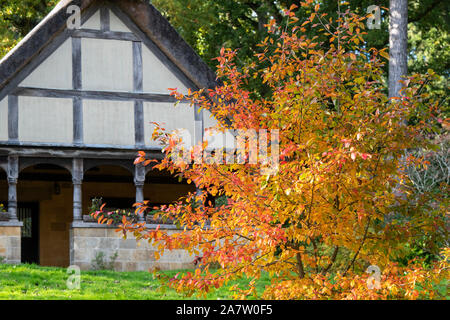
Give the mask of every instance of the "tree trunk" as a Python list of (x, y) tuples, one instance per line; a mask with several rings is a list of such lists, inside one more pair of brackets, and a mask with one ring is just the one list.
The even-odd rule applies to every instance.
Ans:
[(302, 260), (301, 255), (300, 253), (296, 253), (297, 265), (297, 271), (300, 279), (303, 279), (305, 276), (304, 268)]
[(397, 97), (401, 94), (399, 92), (403, 85), (399, 81), (403, 79), (407, 74), (407, 56), (408, 52), (407, 43), (408, 6), (408, 0), (390, 0), (390, 10), (389, 33), (389, 54), (390, 58), (389, 63), (389, 97)]

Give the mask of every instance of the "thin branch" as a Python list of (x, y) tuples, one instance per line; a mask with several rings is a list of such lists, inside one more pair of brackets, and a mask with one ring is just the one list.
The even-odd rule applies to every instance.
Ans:
[(325, 275), (330, 269), (334, 263), (336, 259), (339, 249), (339, 246), (336, 246), (332, 255), (331, 260), (329, 264), (322, 272), (323, 275)]
[(367, 223), (364, 234), (363, 238), (358, 249), (349, 265), (347, 267), (344, 273), (343, 272), (343, 276), (345, 276), (349, 270), (353, 265), (354, 264), (359, 253), (362, 248), (365, 241), (366, 240), (369, 227), (371, 220), (371, 219), (369, 216)]

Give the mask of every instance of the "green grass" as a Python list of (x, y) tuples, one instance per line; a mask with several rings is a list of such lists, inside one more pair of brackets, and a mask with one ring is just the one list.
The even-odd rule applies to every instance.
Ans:
[[(16, 265), (0, 264), (0, 299), (25, 299), (30, 300), (41, 299), (46, 300), (63, 299), (91, 300), (95, 299), (104, 300), (142, 299), (159, 300), (195, 299), (195, 297), (189, 298), (178, 294), (173, 290), (168, 288), (164, 290), (164, 285), (149, 272), (129, 272), (99, 271), (81, 271), (81, 285), (79, 290), (68, 290), (66, 283), (68, 278), (67, 269), (54, 267), (44, 267), (26, 264)], [(236, 281), (211, 292), (207, 295), (206, 299), (232, 299), (231, 285), (237, 284), (242, 288), (246, 287), (248, 280), (241, 279)], [(265, 275), (257, 282), (257, 290), (260, 294), (270, 282), (269, 276)], [(174, 276), (178, 271), (165, 271), (165, 275)]]

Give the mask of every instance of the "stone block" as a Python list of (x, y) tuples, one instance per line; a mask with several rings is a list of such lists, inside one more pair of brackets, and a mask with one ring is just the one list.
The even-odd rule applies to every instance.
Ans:
[(13, 236), (9, 238), (10, 246), (13, 247), (20, 247), (21, 245), (21, 238), (19, 237)]
[(114, 270), (117, 271), (124, 271), (123, 268), (123, 264), (122, 262), (116, 261), (114, 264)]
[(96, 249), (98, 246), (98, 238), (94, 237), (76, 237), (74, 240), (73, 244), (73, 248), (74, 250), (85, 249)]
[(122, 271), (136, 271), (136, 269), (137, 265), (136, 262), (124, 262), (123, 264)]
[(106, 233), (107, 229), (105, 228), (101, 228), (95, 227), (97, 228), (73, 228), (73, 235), (76, 237), (106, 237)]
[(117, 229), (115, 228), (109, 228), (107, 229), (106, 230), (106, 236), (109, 238), (120, 238), (121, 240), (123, 233), (121, 232), (116, 232)]
[(116, 252), (118, 252), (117, 261), (130, 261), (131, 257), (131, 254), (132, 250), (126, 249), (120, 249)]
[(154, 266), (154, 263), (152, 262), (137, 262), (136, 265), (136, 270), (134, 271), (144, 271), (148, 272), (153, 270)]
[(111, 238), (107, 237), (109, 238), (98, 238), (99, 242), (97, 247), (101, 250), (102, 249), (109, 250), (107, 249), (115, 250), (119, 249), (120, 243), (119, 245), (120, 239)]
[(18, 227), (0, 226), (0, 235), (5, 236), (13, 236), (20, 237), (21, 235), (21, 229), (22, 228)]
[(9, 246), (9, 241), (8, 237), (0, 237), (0, 247), (4, 247), (5, 248)]
[(7, 250), (7, 260), (15, 260), (20, 261), (21, 259), (21, 248), (19, 247), (9, 247)]
[(122, 249), (136, 249), (137, 247), (136, 240), (131, 239), (127, 239), (125, 240), (121, 240), (119, 243), (119, 247)]
[(154, 252), (147, 250), (134, 250), (132, 256), (132, 260), (135, 261), (141, 262), (146, 261), (150, 261), (154, 260)]
[(84, 248), (80, 248), (75, 250), (74, 251), (74, 261), (91, 262), (91, 250), (89, 250)]
[(78, 266), (80, 269), (81, 270), (89, 270), (93, 267), (92, 266), (90, 262), (74, 262), (73, 264)]

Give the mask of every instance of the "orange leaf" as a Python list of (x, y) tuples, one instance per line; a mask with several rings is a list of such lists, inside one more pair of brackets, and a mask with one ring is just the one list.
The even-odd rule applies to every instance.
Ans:
[(382, 50), (378, 53), (381, 55), (381, 56), (388, 60), (389, 60), (389, 55), (386, 51)]

